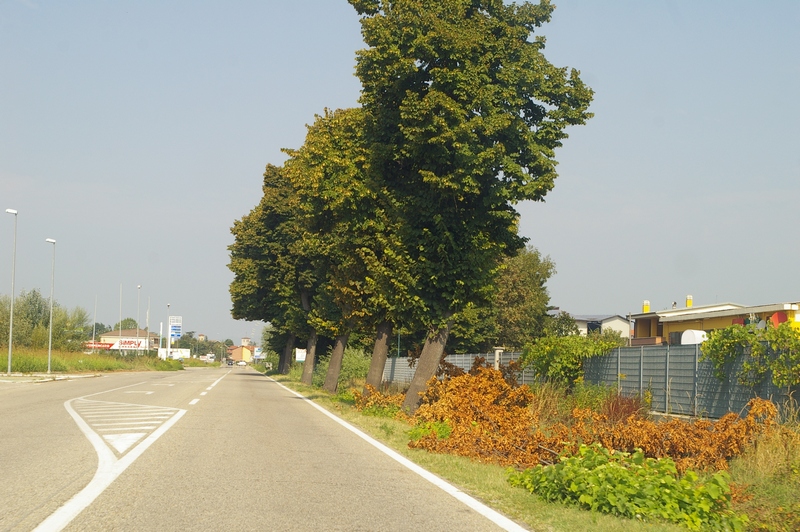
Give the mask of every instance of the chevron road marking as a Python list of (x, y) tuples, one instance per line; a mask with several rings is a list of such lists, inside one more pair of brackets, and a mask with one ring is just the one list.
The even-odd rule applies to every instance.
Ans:
[[(64, 402), (64, 406), (87, 438), (92, 444), (98, 456), (98, 469), (89, 484), (41, 523), (34, 531), (51, 532), (60, 531), (91, 503), (132, 463), (153, 443), (176, 423), (187, 411), (183, 409), (93, 400), (90, 395)], [(131, 387), (131, 386), (100, 392), (105, 393)]]

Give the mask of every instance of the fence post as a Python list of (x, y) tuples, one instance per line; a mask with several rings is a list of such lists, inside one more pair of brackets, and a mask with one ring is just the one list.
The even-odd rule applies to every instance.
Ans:
[(640, 346), (640, 353), (639, 376), (639, 393), (640, 397), (643, 397), (643, 346)]
[(621, 348), (617, 348), (617, 380), (618, 394), (621, 394)]
[(693, 408), (693, 414), (695, 418), (698, 414), (698, 356), (699, 344), (695, 345), (694, 367), (693, 390), (694, 399)]
[(670, 347), (671, 346), (667, 345), (666, 358), (665, 384), (665, 413), (668, 414), (670, 413), (670, 397), (671, 389), (669, 377)]

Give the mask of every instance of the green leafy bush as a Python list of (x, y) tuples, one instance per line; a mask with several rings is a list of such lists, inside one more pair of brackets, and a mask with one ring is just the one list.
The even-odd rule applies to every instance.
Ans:
[(584, 336), (579, 334), (567, 336), (543, 336), (525, 348), (520, 363), (523, 367), (529, 367), (534, 370), (536, 374), (550, 380), (570, 386), (582, 380), (584, 359), (605, 355), (615, 348), (624, 345), (619, 333), (615, 331), (608, 330), (601, 334), (593, 333)]
[(674, 462), (668, 458), (656, 459), (646, 458), (640, 450), (633, 453), (611, 452), (597, 443), (591, 446), (581, 445), (577, 454), (563, 457), (554, 465), (536, 467), (520, 472), (512, 472), (508, 479), (512, 485), (524, 488), (548, 501), (576, 505), (585, 509), (640, 520), (662, 520), (680, 524), (692, 530), (743, 530), (747, 521), (746, 516), (738, 516), (730, 509), (731, 495), (727, 472), (717, 472), (702, 483), (694, 471), (687, 471), (682, 477), (678, 476)]
[[(338, 379), (338, 390), (346, 390), (351, 387), (357, 386), (365, 381), (370, 366), (371, 358), (363, 350), (354, 348), (346, 348), (343, 355), (342, 365)], [(330, 360), (330, 354), (320, 358), (315, 368), (311, 383), (316, 387), (322, 387), (324, 383), (328, 369)]]
[(762, 329), (753, 324), (745, 326), (739, 324), (710, 332), (707, 340), (701, 344), (702, 359), (712, 361), (715, 375), (719, 380), (727, 380), (731, 371), (731, 363), (739, 356), (744, 355), (741, 368), (735, 376), (738, 382), (743, 385), (753, 387), (761, 383), (771, 370), (773, 384), (779, 387), (787, 388), (800, 384), (800, 329), (795, 328), (791, 322), (784, 322), (775, 327), (769, 320), (766, 327)]

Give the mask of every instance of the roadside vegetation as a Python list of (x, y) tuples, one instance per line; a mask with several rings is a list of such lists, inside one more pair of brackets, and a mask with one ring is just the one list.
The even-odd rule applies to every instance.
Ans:
[(547, 381), (532, 387), (515, 385), (511, 374), (476, 365), (469, 373), (453, 371), (430, 383), (419, 408), (411, 416), (402, 408), (404, 389), (364, 389), (363, 355), (349, 349), (341, 371), (348, 374), (335, 394), (299, 383), (301, 368), (296, 364), (288, 374), (271, 376), (310, 397), (393, 448), (509, 516), (534, 529), (567, 530), (726, 530), (791, 531), (800, 529), (800, 421), (796, 402), (778, 405), (762, 400), (752, 401), (747, 415), (730, 414), (719, 420), (652, 419), (643, 398), (621, 396), (614, 389), (577, 382), (570, 386)]
[[(204, 366), (213, 365), (198, 360), (188, 359), (182, 362), (177, 360), (162, 360), (154, 355), (119, 355), (115, 353), (89, 353), (54, 350), (51, 354), (51, 361), (50, 365), (52, 373), (82, 373), (124, 371), (174, 371), (181, 370), (186, 366)], [(22, 348), (14, 348), (12, 356), (12, 373), (34, 374), (47, 372), (48, 362), (48, 353), (46, 349)], [(2, 362), (1, 366), (5, 368), (6, 364)]]

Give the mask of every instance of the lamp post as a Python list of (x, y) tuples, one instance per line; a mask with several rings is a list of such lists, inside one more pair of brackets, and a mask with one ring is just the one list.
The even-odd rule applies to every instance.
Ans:
[(118, 354), (122, 356), (122, 350), (121, 348), (122, 344), (121, 339), (122, 341), (122, 303), (123, 289), (123, 285), (124, 284), (120, 283), (120, 296), (119, 313), (119, 317), (118, 348)]
[(48, 365), (47, 374), (51, 373), (51, 362), (52, 340), (53, 307), (54, 281), (55, 253), (55, 248), (56, 240), (48, 238), (45, 241), (54, 245), (53, 246), (51, 276), (50, 307), (49, 330), (48, 353)]
[(167, 303), (167, 322), (168, 328), (167, 326), (166, 343), (166, 359), (168, 360), (170, 359), (171, 343), (171, 334), (170, 321), (169, 308), (171, 304)]
[(150, 307), (150, 296), (148, 296), (148, 304), (146, 316), (146, 334), (147, 340), (146, 338), (147, 353), (146, 353), (149, 357), (150, 353), (149, 352), (151, 348), (150, 335), (149, 321)]
[(92, 354), (96, 353), (95, 352), (96, 330), (96, 326), (97, 322), (96, 321), (97, 299), (97, 295), (95, 295), (94, 313), (93, 317), (93, 321), (92, 344)]
[(139, 333), (140, 325), (139, 327), (140, 304), (140, 293), (141, 285), (137, 285), (137, 310), (136, 327), (137, 331), (136, 333), (137, 345), (136, 350), (137, 348), (137, 355), (139, 355)]
[(16, 246), (17, 224), (17, 217), (18, 211), (13, 209), (6, 209), (6, 213), (14, 215), (14, 233), (12, 257), (12, 269), (11, 292), (10, 312), (9, 323), (8, 363), (7, 372), (9, 376), (11, 372), (12, 356), (13, 323), (13, 316), (15, 292), (14, 283), (15, 285), (15, 262)]

